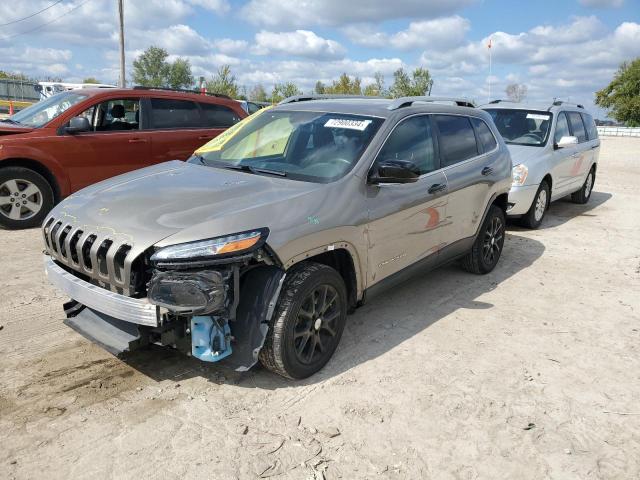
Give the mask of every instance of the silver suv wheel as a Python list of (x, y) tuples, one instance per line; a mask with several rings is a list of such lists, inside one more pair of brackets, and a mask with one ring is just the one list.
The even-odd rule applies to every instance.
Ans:
[(538, 195), (536, 199), (536, 203), (534, 213), (535, 220), (538, 222), (542, 220), (543, 216), (544, 216), (547, 205), (547, 192), (545, 189), (541, 189), (538, 193)]
[(18, 221), (23, 220), (27, 220), (38, 214), (42, 208), (43, 202), (43, 195), (39, 187), (30, 181), (22, 179), (10, 179), (0, 185), (0, 214), (9, 219)]

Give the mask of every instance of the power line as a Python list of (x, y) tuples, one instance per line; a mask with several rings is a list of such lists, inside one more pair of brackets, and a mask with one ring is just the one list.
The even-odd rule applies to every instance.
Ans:
[(9, 39), (26, 34), (39, 30), (44, 27), (57, 21), (69, 14), (78, 9), (90, 1), (91, 0), (86, 0), (73, 8), (61, 15), (48, 22), (47, 22), (29, 30), (17, 33), (12, 35), (1, 37), (2, 40), (6, 40)]
[(45, 8), (25, 17), (18, 19), (2, 24), (0, 24), (0, 28), (1, 27), (21, 22), (28, 19), (33, 17), (45, 11), (62, 2), (64, 0), (59, 0)]

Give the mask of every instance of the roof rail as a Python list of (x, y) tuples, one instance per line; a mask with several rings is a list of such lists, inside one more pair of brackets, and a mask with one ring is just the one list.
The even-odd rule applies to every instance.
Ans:
[[(576, 108), (584, 109), (584, 106), (581, 104), (570, 103), (570, 102), (560, 100), (556, 100), (554, 99), (552, 106), (568, 105), (572, 105), (578, 107)], [(549, 107), (549, 109), (551, 108), (553, 107)]]
[(386, 108), (389, 110), (394, 110), (405, 107), (410, 106), (415, 102), (429, 102), (433, 103), (440, 102), (451, 102), (458, 106), (469, 107), (475, 108), (474, 103), (470, 100), (462, 98), (444, 97), (420, 96), (409, 96), (405, 97), (401, 97), (393, 100), (391, 104)]
[(207, 92), (202, 92), (198, 90), (177, 89), (173, 88), (165, 87), (156, 87), (138, 86), (134, 86), (133, 89), (136, 90), (155, 90), (166, 91), (187, 93), (196, 94), (200, 94), (232, 100), (232, 98), (224, 94), (220, 94)]
[(288, 97), (279, 102), (278, 105), (282, 105), (286, 104), (306, 101), (319, 100), (346, 99), (371, 99), (382, 98), (382, 97), (359, 95), (335, 94), (310, 94), (308, 95), (297, 95)]

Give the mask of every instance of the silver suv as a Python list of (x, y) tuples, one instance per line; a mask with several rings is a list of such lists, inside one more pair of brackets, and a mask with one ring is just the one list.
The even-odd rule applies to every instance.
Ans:
[(461, 101), (439, 104), (429, 97), (387, 99), (291, 97), (276, 107), (261, 110), (196, 151), (187, 163), (173, 161), (132, 172), (83, 189), (58, 205), (43, 223), (48, 279), (74, 299), (65, 305), (66, 324), (116, 354), (152, 343), (172, 346), (203, 361), (222, 361), (242, 372), (260, 360), (269, 370), (290, 378), (305, 378), (322, 368), (336, 350), (349, 312), (379, 292), (413, 275), (460, 257), (466, 270), (479, 274), (490, 272), (499, 260), (505, 236), (505, 217), (512, 165), (508, 151), (488, 114)]
[(589, 200), (595, 179), (600, 144), (595, 123), (592, 116), (585, 111), (582, 105), (575, 105), (556, 100), (552, 105), (536, 106), (497, 100), (481, 107), (490, 114), (495, 124), (508, 146), (513, 160), (513, 185), (509, 194), (509, 217), (520, 218), (522, 224), (530, 228), (539, 228), (551, 201), (570, 195), (574, 202), (584, 204)]

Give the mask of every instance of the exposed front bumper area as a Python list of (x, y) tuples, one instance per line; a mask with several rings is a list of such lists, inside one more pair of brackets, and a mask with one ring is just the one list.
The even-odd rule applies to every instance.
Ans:
[(517, 216), (526, 214), (533, 202), (535, 196), (539, 187), (538, 185), (530, 185), (526, 186), (512, 186), (508, 196), (508, 202), (514, 206), (508, 208), (507, 213), (508, 216)]
[(65, 293), (71, 298), (87, 307), (119, 320), (141, 325), (155, 327), (159, 326), (159, 307), (150, 303), (145, 299), (137, 299), (118, 294), (92, 284), (83, 280), (68, 272), (55, 263), (49, 256), (44, 256), (45, 272), (50, 282)]

